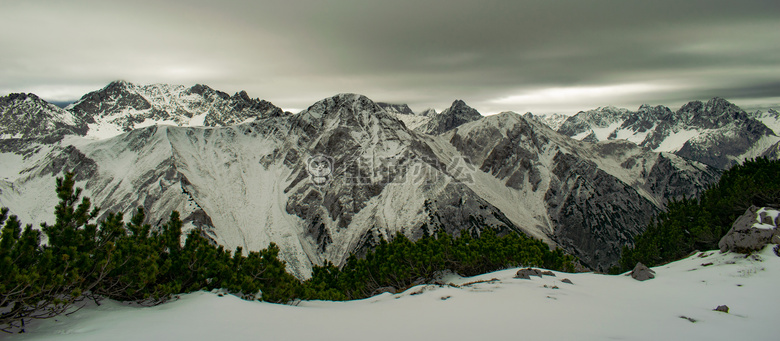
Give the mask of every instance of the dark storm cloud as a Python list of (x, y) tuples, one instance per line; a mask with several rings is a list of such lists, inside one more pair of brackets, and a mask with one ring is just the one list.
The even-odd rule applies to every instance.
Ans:
[(204, 83), (228, 91), (248, 90), (251, 95), (268, 99), (287, 108), (303, 108), (321, 98), (340, 92), (361, 92), (376, 100), (406, 102), (418, 110), (431, 106), (441, 109), (458, 97), (486, 113), (504, 110), (569, 113), (599, 105), (622, 105), (632, 107), (644, 102), (674, 105), (688, 100), (731, 95), (731, 100), (778, 101), (777, 82), (780, 76), (780, 6), (777, 1), (605, 1), (560, 0), (556, 1), (426, 1), (272, 0), (260, 1), (73, 2), (35, 1), (0, 4), (0, 42), (5, 49), (0, 59), (0, 92), (41, 90), (53, 98), (75, 96), (119, 77), (133, 82)]

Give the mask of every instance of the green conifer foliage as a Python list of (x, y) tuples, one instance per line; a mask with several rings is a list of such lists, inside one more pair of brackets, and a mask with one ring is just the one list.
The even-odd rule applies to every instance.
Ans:
[(456, 239), (444, 232), (440, 232), (435, 236), (427, 236), (413, 242), (398, 232), (392, 241), (381, 240), (379, 245), (362, 259), (352, 255), (348, 258), (344, 267), (340, 270), (330, 263), (314, 268), (312, 278), (303, 283), (302, 299), (356, 299), (371, 296), (378, 288), (391, 287), (397, 290), (403, 290), (412, 286), (433, 281), (438, 273), (445, 270), (451, 270), (464, 276), (471, 276), (516, 266), (544, 266), (555, 270), (574, 271), (575, 259), (559, 249), (551, 250), (543, 242), (515, 233), (510, 233), (500, 236), (497, 231), (491, 228), (486, 228), (476, 238), (463, 231)]
[(719, 240), (727, 233), (734, 221), (752, 205), (759, 207), (768, 206), (780, 207), (780, 160), (769, 160), (765, 158), (757, 158), (735, 166), (723, 173), (718, 183), (710, 187), (697, 199), (685, 199), (668, 202), (666, 211), (661, 213), (652, 221), (644, 232), (635, 238), (634, 247), (624, 247), (619, 266), (610, 271), (614, 273), (630, 270), (638, 261), (648, 266), (653, 266), (680, 259), (697, 250), (706, 250), (717, 249)]

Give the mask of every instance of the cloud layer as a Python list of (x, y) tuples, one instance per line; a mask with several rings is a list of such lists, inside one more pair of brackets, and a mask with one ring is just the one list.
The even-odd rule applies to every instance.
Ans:
[(361, 0), (231, 1), (49, 1), (3, 2), (0, 7), (0, 95), (12, 92), (33, 92), (49, 100), (70, 101), (117, 78), (139, 83), (205, 84), (229, 92), (247, 90), (251, 96), (266, 99), (285, 108), (303, 109), (317, 100), (341, 92), (359, 92), (379, 101), (406, 102), (415, 110), (447, 107), (456, 97), (488, 114), (505, 110), (570, 113), (603, 105), (635, 107), (642, 103), (678, 105), (689, 100), (721, 96), (745, 106), (777, 106), (780, 101), (780, 5), (779, 1), (666, 0), (646, 1), (569, 0), (543, 1), (399, 0), (378, 2)]

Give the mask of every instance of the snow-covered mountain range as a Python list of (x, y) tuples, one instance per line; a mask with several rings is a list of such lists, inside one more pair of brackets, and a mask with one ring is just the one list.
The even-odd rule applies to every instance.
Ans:
[(211, 127), (231, 125), (269, 117), (281, 116), (285, 114), (281, 109), (264, 100), (252, 99), (244, 91), (231, 95), (200, 84), (190, 87), (163, 84), (137, 85), (123, 81), (115, 81), (102, 89), (86, 94), (80, 100), (65, 108), (89, 127), (87, 137), (104, 138), (114, 136), (134, 129), (152, 125), (201, 126)]
[(780, 139), (780, 120), (776, 111), (748, 113), (723, 98), (713, 98), (705, 103), (698, 101), (689, 102), (674, 113), (669, 107), (642, 105), (636, 112), (621, 108), (605, 107), (580, 112), (567, 118), (560, 124), (561, 116), (536, 116), (540, 120), (548, 124), (560, 133), (578, 140), (593, 142), (612, 140), (626, 140), (653, 151), (674, 153), (685, 158), (698, 161), (720, 169), (725, 169), (743, 160), (760, 156), (771, 156), (772, 150), (777, 150)]
[[(266, 101), (251, 100), (244, 92), (229, 97), (204, 86), (140, 86), (118, 81), (95, 93), (89, 94), (65, 110), (48, 106), (41, 99), (17, 100), (18, 94), (2, 98), (0, 111), (23, 118), (25, 113), (35, 113), (35, 120), (60, 122), (62, 132), (52, 138), (47, 130), (37, 131), (32, 123), (3, 126), (0, 155), (0, 206), (7, 206), (25, 222), (35, 223), (53, 220), (54, 178), (73, 170), (84, 192), (106, 211), (129, 212), (140, 205), (147, 210), (149, 223), (164, 221), (173, 209), (180, 211), (188, 229), (196, 228), (227, 248), (261, 249), (273, 242), (281, 247), (281, 256), (297, 276), (308, 277), (312, 265), (328, 260), (340, 265), (351, 252), (359, 254), (399, 231), (414, 239), (441, 230), (456, 233), (478, 233), (486, 226), (525, 233), (576, 255), (586, 267), (603, 270), (615, 263), (623, 246), (630, 243), (669, 198), (696, 195), (721, 174), (717, 169), (673, 154), (654, 151), (625, 140), (609, 139), (595, 143), (570, 138), (529, 117), (510, 112), (484, 117), (460, 99), (440, 114), (425, 116), (425, 123), (413, 128), (400, 118), (412, 115), (389, 111), (362, 95), (342, 94), (324, 99), (297, 114), (286, 114)], [(102, 139), (93, 131), (113, 126), (130, 131)]]

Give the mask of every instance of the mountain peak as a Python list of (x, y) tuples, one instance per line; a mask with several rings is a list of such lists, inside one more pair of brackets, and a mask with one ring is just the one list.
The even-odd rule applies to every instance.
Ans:
[(111, 82), (103, 89), (117, 89), (115, 90), (124, 89), (129, 89), (135, 86), (131, 83), (124, 80), (116, 80)]
[(705, 103), (698, 101), (692, 101), (682, 106), (678, 111), (678, 116), (682, 118), (686, 123), (691, 124), (699, 125), (705, 128), (709, 129), (721, 127), (733, 122), (740, 121), (744, 121), (749, 119), (749, 115), (743, 110), (734, 104), (720, 97), (714, 97)]
[(241, 90), (241, 91), (235, 94), (234, 97), (239, 98), (247, 102), (251, 101), (251, 98), (250, 98), (245, 90)]
[(12, 93), (6, 96), (0, 97), (0, 137), (5, 138), (19, 138), (24, 139), (51, 138), (58, 139), (67, 134), (83, 134), (85, 126), (77, 125), (71, 113), (48, 102), (31, 93)]
[(377, 116), (383, 118), (390, 118), (389, 114), (375, 102), (363, 95), (352, 93), (341, 93), (334, 96), (320, 100), (299, 114), (306, 120), (310, 121), (315, 120), (323, 120), (338, 119), (350, 125), (357, 117), (361, 121), (371, 116)]
[(469, 106), (462, 100), (458, 99), (453, 102), (451, 106), (432, 118), (428, 123), (415, 129), (416, 131), (433, 135), (437, 135), (455, 128), (466, 123), (478, 120), (483, 117), (477, 110)]
[(10, 103), (11, 102), (30, 100), (35, 101), (44, 101), (41, 99), (36, 95), (32, 93), (11, 93), (7, 95), (6, 96), (0, 97), (0, 102)]
[(720, 97), (714, 97), (707, 102), (705, 106), (705, 110), (709, 112), (716, 112), (737, 111), (742, 111), (741, 109), (732, 103), (725, 99)]

